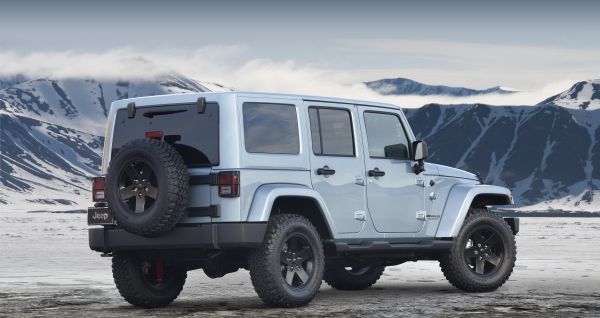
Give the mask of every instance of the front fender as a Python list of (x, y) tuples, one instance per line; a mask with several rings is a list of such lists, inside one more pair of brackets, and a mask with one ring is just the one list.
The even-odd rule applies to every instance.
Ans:
[(436, 238), (441, 238), (456, 237), (461, 228), (470, 207), (474, 199), (478, 196), (482, 195), (499, 196), (505, 198), (504, 204), (512, 204), (512, 197), (510, 191), (506, 188), (492, 185), (464, 184), (460, 183), (453, 186), (448, 196), (442, 215), (436, 234)]
[(331, 233), (337, 233), (332, 217), (321, 195), (313, 189), (302, 185), (290, 184), (267, 184), (259, 187), (255, 192), (247, 219), (248, 222), (265, 222), (269, 220), (273, 204), (278, 197), (299, 197), (312, 199), (317, 205), (326, 221)]

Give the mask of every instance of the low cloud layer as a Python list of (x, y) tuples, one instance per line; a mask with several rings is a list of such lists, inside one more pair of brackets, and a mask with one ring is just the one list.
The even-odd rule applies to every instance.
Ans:
[[(262, 59), (243, 58), (244, 48), (235, 46), (207, 46), (194, 51), (163, 50), (150, 52), (124, 48), (92, 53), (75, 51), (57, 52), (42, 52), (27, 54), (20, 54), (8, 51), (0, 52), (0, 76), (19, 74), (32, 78), (70, 78), (74, 77), (95, 78), (144, 78), (170, 71), (174, 71), (201, 81), (214, 82), (240, 90), (297, 93), (303, 94), (331, 96), (393, 103), (402, 107), (419, 107), (428, 103), (456, 104), (461, 103), (483, 103), (497, 105), (533, 105), (568, 88), (576, 81), (585, 79), (573, 78), (547, 84), (537, 89), (506, 95), (494, 94), (466, 97), (432, 96), (384, 96), (367, 88), (361, 81), (373, 80), (375, 78), (361, 78), (357, 71), (328, 69), (297, 63), (291, 60), (281, 61)], [(406, 74), (398, 73), (399, 78)]]

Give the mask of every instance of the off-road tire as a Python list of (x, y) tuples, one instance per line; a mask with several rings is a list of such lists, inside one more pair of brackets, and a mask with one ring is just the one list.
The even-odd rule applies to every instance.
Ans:
[[(172, 229), (181, 219), (185, 214), (188, 201), (189, 179), (186, 166), (182, 158), (175, 148), (163, 141), (150, 139), (137, 139), (125, 144), (112, 160), (106, 178), (106, 198), (111, 211), (119, 226), (131, 233), (149, 237), (158, 236)], [(135, 214), (128, 210), (124, 202), (119, 196), (119, 178), (121, 174), (131, 163), (142, 161), (151, 167), (156, 178), (158, 194), (153, 204), (142, 213)]]
[(342, 266), (328, 265), (326, 264), (324, 275), (324, 279), (327, 284), (332, 287), (339, 290), (363, 290), (368, 288), (377, 282), (382, 275), (385, 269), (385, 266), (370, 266), (362, 272), (354, 273)]
[(185, 269), (174, 267), (167, 267), (165, 270), (165, 286), (161, 288), (152, 287), (146, 280), (142, 271), (142, 260), (127, 254), (116, 254), (112, 260), (112, 269), (114, 281), (119, 292), (126, 301), (133, 305), (144, 308), (153, 308), (165, 306), (171, 303), (177, 298), (184, 286), (187, 277), (187, 273)]
[[(496, 214), (491, 212), (484, 208), (471, 209), (451, 249), (440, 258), (440, 266), (443, 273), (446, 278), (453, 286), (467, 292), (487, 292), (494, 291), (506, 282), (512, 273), (516, 260), (516, 244), (514, 236), (509, 224)], [(501, 262), (496, 271), (488, 275), (482, 275), (475, 273), (468, 268), (463, 254), (469, 234), (475, 227), (482, 224), (486, 224), (494, 228), (500, 235), (502, 242), (504, 252)]]
[[(324, 252), (318, 231), (308, 219), (302, 216), (294, 214), (278, 214), (272, 216), (269, 222), (262, 246), (251, 254), (249, 260), (249, 269), (252, 283), (257, 294), (269, 306), (288, 308), (306, 305), (314, 298), (320, 287), (324, 270)], [(295, 232), (301, 233), (309, 240), (313, 250), (314, 263), (313, 272), (307, 284), (302, 288), (295, 288), (288, 285), (282, 276), (281, 263), (281, 253), (286, 237)]]

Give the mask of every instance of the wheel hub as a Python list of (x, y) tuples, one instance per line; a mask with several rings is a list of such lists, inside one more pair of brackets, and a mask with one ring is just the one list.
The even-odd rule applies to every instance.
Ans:
[(298, 288), (304, 286), (310, 279), (313, 275), (314, 271), (314, 259), (313, 248), (303, 236), (297, 236), (293, 235), (286, 240), (282, 248), (280, 260), (281, 264), (281, 273), (283, 278), (288, 285)]
[(502, 240), (500, 234), (494, 229), (488, 226), (480, 226), (472, 231), (464, 251), (465, 261), (470, 270), (480, 275), (486, 275), (495, 272), (502, 262), (504, 254), (504, 250)]
[(119, 180), (119, 197), (129, 209), (133, 213), (142, 213), (150, 207), (157, 198), (158, 194), (157, 180), (153, 170), (148, 164), (142, 161), (137, 161), (130, 164), (122, 171)]

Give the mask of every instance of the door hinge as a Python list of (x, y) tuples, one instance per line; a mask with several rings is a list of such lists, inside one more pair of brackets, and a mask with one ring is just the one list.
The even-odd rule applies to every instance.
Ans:
[(364, 211), (355, 211), (354, 214), (354, 218), (357, 220), (362, 221), (366, 221), (366, 212)]
[(365, 185), (365, 181), (364, 176), (363, 176), (357, 175), (359, 176), (355, 176), (355, 184), (363, 186)]
[(416, 219), (419, 220), (425, 221), (427, 216), (426, 213), (426, 211), (420, 211), (416, 212)]
[(417, 186), (424, 187), (425, 187), (425, 180), (423, 179), (416, 179), (416, 182)]
[(435, 192), (431, 192), (429, 195), (429, 199), (433, 201), (434, 200), (436, 200), (436, 196)]

